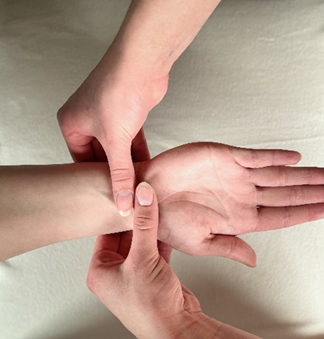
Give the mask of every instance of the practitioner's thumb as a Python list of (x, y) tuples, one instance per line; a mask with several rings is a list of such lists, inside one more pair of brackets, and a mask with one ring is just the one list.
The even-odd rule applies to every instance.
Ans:
[(133, 230), (133, 236), (132, 243), (129, 255), (135, 262), (144, 264), (159, 256), (157, 245), (157, 234), (159, 213), (158, 210), (158, 205), (156, 195), (152, 187), (147, 182), (143, 182), (138, 185), (135, 194), (134, 225)]

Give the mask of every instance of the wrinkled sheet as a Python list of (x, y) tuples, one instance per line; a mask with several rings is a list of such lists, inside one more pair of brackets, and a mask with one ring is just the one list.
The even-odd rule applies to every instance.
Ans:
[[(171, 72), (169, 90), (163, 101), (151, 112), (145, 127), (150, 148), (153, 155), (178, 145), (194, 141), (206, 140), (253, 148), (282, 148), (295, 149), (303, 153), (302, 166), (324, 166), (323, 146), (324, 138), (324, 0), (224, 0), (208, 21), (192, 44), (176, 63)], [(130, 1), (96, 0), (92, 1), (78, 0), (0, 0), (0, 164), (44, 164), (72, 162), (56, 121), (56, 111), (81, 83), (100, 59), (117, 32)], [(259, 265), (254, 270), (224, 258), (190, 257), (177, 252), (173, 254), (172, 266), (179, 277), (199, 298), (203, 311), (212, 317), (265, 338), (324, 338), (324, 249), (324, 220), (288, 229), (244, 236), (257, 252)], [(85, 239), (55, 245), (33, 251), (0, 264), (0, 338), (5, 339), (69, 339), (134, 338), (118, 321), (86, 288), (85, 279), (93, 245), (95, 239)]]

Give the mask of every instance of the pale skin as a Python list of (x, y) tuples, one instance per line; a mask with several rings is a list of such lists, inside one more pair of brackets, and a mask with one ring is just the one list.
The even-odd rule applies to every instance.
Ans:
[[(324, 169), (289, 167), (300, 160), (299, 153), (292, 151), (243, 149), (215, 143), (197, 143), (182, 146), (165, 152), (151, 160), (134, 165), (138, 181), (146, 181), (154, 186), (159, 204), (160, 216), (158, 239), (175, 249), (191, 255), (217, 255), (235, 260), (250, 266), (256, 266), (256, 256), (252, 248), (235, 235), (268, 230), (273, 230), (319, 219), (324, 218)], [(0, 168), (0, 238), (1, 260), (44, 246), (62, 241), (104, 234), (131, 230), (133, 226), (133, 215), (122, 219), (114, 207), (113, 196), (106, 163), (82, 163), (78, 164), (39, 166), (6, 166)], [(166, 245), (165, 251), (170, 252)]]
[(110, 168), (114, 200), (121, 215), (128, 216), (133, 206), (133, 195), (136, 182), (132, 158), (139, 162), (150, 157), (142, 127), (150, 110), (161, 101), (167, 90), (170, 70), (174, 63), (193, 40), (210, 15), (217, 6), (220, 0), (184, 0), (133, 0), (122, 25), (115, 39), (99, 63), (84, 82), (62, 107), (58, 113), (58, 120), (64, 137), (73, 158), (76, 162), (103, 160), (108, 159)]
[(104, 235), (97, 238), (87, 278), (87, 284), (90, 289), (119, 319), (137, 338), (144, 339), (157, 338), (162, 339), (179, 338), (194, 339), (223, 338), (252, 339), (258, 337), (208, 317), (202, 311), (198, 300), (179, 280), (169, 265), (170, 256), (160, 251), (157, 240), (159, 219), (158, 200), (152, 187), (146, 183), (141, 183), (136, 190), (133, 231), (110, 235)]

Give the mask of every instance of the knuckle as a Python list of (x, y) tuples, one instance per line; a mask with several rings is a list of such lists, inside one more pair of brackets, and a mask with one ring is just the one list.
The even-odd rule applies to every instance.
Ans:
[(277, 162), (279, 154), (280, 155), (280, 151), (278, 154), (278, 151), (276, 150), (271, 150), (270, 153), (270, 159), (271, 159), (270, 161), (271, 165), (275, 165)]
[(250, 155), (252, 163), (254, 168), (258, 168), (259, 166), (260, 160), (258, 156), (258, 153), (256, 152), (252, 149), (250, 151)]
[(278, 182), (279, 186), (286, 186), (288, 179), (287, 174), (284, 167), (278, 167)]
[(321, 185), (321, 187), (319, 191), (319, 200), (320, 202), (324, 202), (324, 185)]
[(97, 280), (93, 270), (90, 269), (86, 278), (86, 285), (89, 290), (93, 293), (95, 293), (97, 285)]
[(296, 203), (298, 199), (298, 195), (297, 191), (295, 187), (291, 187), (293, 188), (290, 188), (289, 197), (289, 204), (292, 206), (294, 206)]
[(64, 137), (70, 137), (74, 135), (75, 134), (76, 126), (75, 122), (74, 120), (70, 118), (70, 116), (64, 107), (64, 106), (60, 108), (57, 113), (57, 120), (61, 130)]
[(291, 206), (296, 206), (301, 204), (303, 200), (303, 195), (301, 190), (296, 187), (291, 187), (290, 191), (289, 202)]
[(112, 183), (113, 182), (117, 183), (115, 182), (122, 183), (127, 182), (133, 179), (133, 170), (128, 168), (123, 168), (119, 167), (115, 168), (114, 167), (110, 169)]
[(59, 123), (60, 125), (63, 118), (63, 108), (61, 107), (58, 111), (56, 115), (57, 119)]
[(64, 106), (63, 106), (58, 110), (57, 115), (57, 119), (60, 126), (64, 125), (67, 118), (67, 112)]
[(108, 270), (109, 266), (105, 265), (107, 264), (101, 260), (100, 256), (95, 256), (90, 265), (86, 279), (86, 285), (90, 291), (96, 294), (102, 285), (103, 282), (108, 283), (110, 279), (111, 275)]
[(313, 176), (311, 168), (307, 168), (306, 171), (306, 181), (309, 186), (312, 182)]
[(152, 227), (152, 223), (154, 223), (154, 218), (150, 215), (144, 214), (141, 214), (137, 215), (134, 222), (136, 227), (140, 229), (147, 229)]

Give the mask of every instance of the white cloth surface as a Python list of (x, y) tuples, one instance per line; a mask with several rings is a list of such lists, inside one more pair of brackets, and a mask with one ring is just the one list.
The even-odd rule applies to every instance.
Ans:
[[(212, 15), (195, 40), (172, 68), (168, 93), (162, 102), (151, 112), (145, 126), (147, 136), (152, 155), (184, 143), (206, 140), (253, 148), (280, 148), (295, 149), (303, 153), (302, 166), (324, 166), (323, 148), (324, 134), (324, 0), (224, 0)], [(0, 0), (0, 164), (43, 164), (72, 162), (56, 120), (56, 111), (81, 83), (100, 59), (117, 33), (130, 1), (104, 0)], [(173, 254), (172, 267), (184, 284), (196, 294), (205, 313), (212, 317), (265, 338), (274, 339), (324, 338), (324, 220), (287, 229), (243, 236), (254, 248), (258, 256), (258, 266), (254, 270), (226, 259), (210, 257), (190, 257), (177, 252)], [(134, 338), (118, 321), (86, 288), (85, 279), (93, 245), (95, 239), (86, 239), (58, 244), (30, 252), (0, 264), (0, 339), (73, 339)]]

